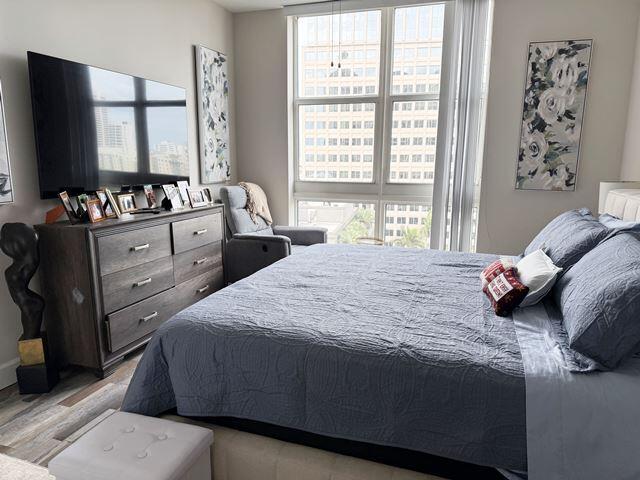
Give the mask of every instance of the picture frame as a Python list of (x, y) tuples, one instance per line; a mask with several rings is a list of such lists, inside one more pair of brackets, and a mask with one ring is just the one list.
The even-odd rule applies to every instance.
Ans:
[(205, 197), (206, 195), (209, 204), (213, 204), (214, 203), (214, 199), (212, 190), (208, 187), (204, 187)]
[(179, 191), (175, 185), (171, 184), (162, 185), (163, 192), (171, 204), (171, 210), (179, 210), (185, 207), (180, 197)]
[(71, 223), (75, 223), (79, 220), (77, 216), (76, 211), (71, 202), (71, 199), (66, 191), (62, 191), (58, 195), (65, 210), (66, 214), (68, 218)]
[(150, 208), (156, 208), (157, 206), (157, 201), (155, 193), (152, 185), (144, 185), (143, 188), (144, 192), (147, 202), (147, 206)]
[(126, 193), (118, 195), (118, 202), (121, 213), (127, 213), (132, 212), (137, 210), (135, 198), (135, 194), (131, 193)]
[(117, 218), (120, 218), (122, 214), (121, 214), (118, 203), (115, 198), (111, 191), (107, 188), (106, 188), (104, 189), (103, 189), (110, 203)]
[(8, 137), (6, 125), (6, 120), (4, 108), (4, 99), (1, 81), (0, 79), (0, 205), (13, 203), (15, 200), (14, 196), (13, 183), (10, 161), (10, 156), (8, 144)]
[(226, 54), (213, 50), (198, 44), (195, 48), (196, 68), (196, 85), (198, 112), (199, 146), (200, 158), (200, 180), (202, 184), (211, 184), (228, 182), (231, 178), (231, 165), (229, 123), (229, 93), (228, 60)]
[(530, 190), (574, 192), (576, 187), (579, 165), (582, 133), (591, 64), (593, 39), (530, 42), (528, 47), (520, 138), (516, 165), (515, 190)]
[(99, 199), (93, 199), (86, 202), (88, 216), (91, 223), (97, 223), (103, 221), (107, 218), (102, 205), (102, 201), (98, 198)]
[(205, 193), (203, 188), (189, 188), (188, 190), (189, 200), (192, 208), (198, 208), (206, 206), (209, 204)]
[(78, 207), (77, 211), (80, 212), (80, 211), (84, 212), (88, 211), (87, 210), (86, 202), (90, 199), (89, 198), (87, 194), (81, 194), (76, 197), (76, 202), (77, 200)]
[(183, 203), (184, 204), (186, 205), (189, 201), (189, 196), (188, 192), (189, 186), (189, 182), (187, 181), (178, 181), (177, 180), (176, 185), (179, 191), (179, 193)]
[(100, 189), (96, 191), (96, 195), (101, 202), (104, 213), (107, 218), (117, 218), (118, 216), (107, 194), (105, 189)]

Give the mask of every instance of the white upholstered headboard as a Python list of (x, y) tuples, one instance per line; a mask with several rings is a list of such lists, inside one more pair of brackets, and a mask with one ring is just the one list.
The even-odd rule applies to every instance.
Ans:
[(606, 196), (603, 213), (607, 213), (622, 220), (636, 222), (640, 222), (640, 189), (615, 189), (609, 191)]

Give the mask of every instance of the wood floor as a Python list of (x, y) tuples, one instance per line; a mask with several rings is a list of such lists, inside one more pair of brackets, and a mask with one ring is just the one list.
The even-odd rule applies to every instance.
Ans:
[(56, 455), (88, 430), (120, 408), (126, 389), (142, 353), (137, 353), (128, 358), (112, 375), (101, 381), (90, 372), (75, 367), (61, 373), (61, 381), (50, 393), (41, 395), (19, 395), (16, 384), (0, 391), (0, 453), (45, 466)]

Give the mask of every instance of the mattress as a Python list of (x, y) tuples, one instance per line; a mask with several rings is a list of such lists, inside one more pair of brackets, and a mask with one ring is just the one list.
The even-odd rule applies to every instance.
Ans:
[(213, 295), (177, 315), (158, 330), (148, 346), (130, 384), (122, 410), (153, 416), (175, 408), (180, 415), (194, 417), (228, 417), (257, 421), (319, 435), (417, 451), (471, 463), (521, 471), (526, 470), (526, 431), (524, 370), (512, 318), (496, 317), (479, 286), (479, 271), (497, 257), (491, 255), (344, 245), (315, 245)]

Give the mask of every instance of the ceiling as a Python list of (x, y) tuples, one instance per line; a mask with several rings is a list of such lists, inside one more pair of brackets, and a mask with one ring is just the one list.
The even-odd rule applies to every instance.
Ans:
[(322, 0), (213, 0), (218, 4), (230, 11), (235, 13), (240, 12), (263, 10), (276, 9), (289, 5), (293, 5), (307, 3), (315, 3)]

